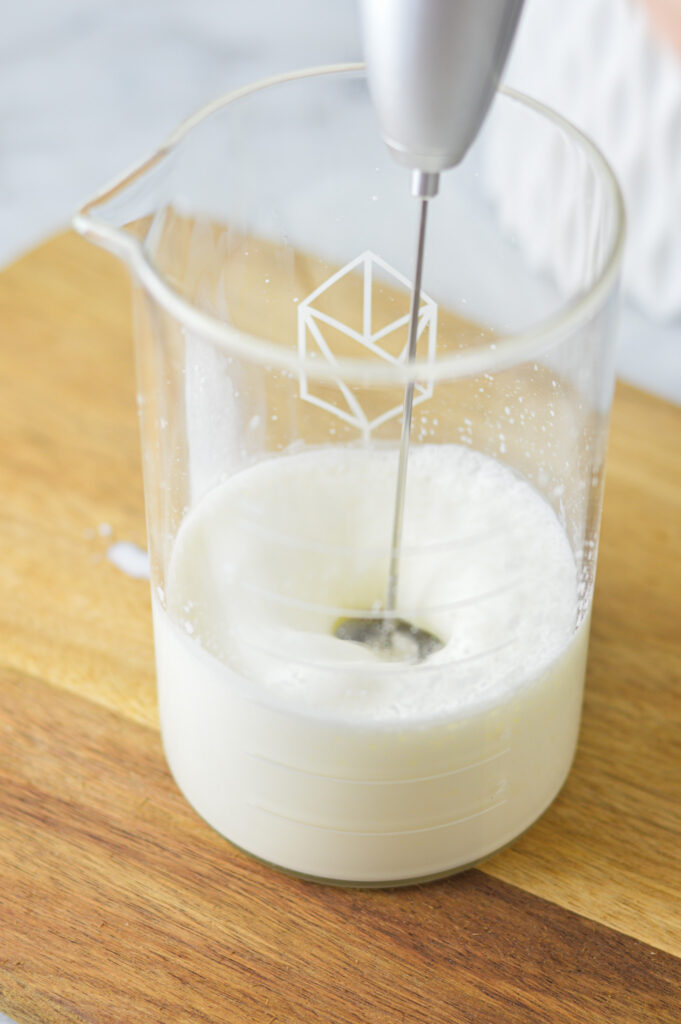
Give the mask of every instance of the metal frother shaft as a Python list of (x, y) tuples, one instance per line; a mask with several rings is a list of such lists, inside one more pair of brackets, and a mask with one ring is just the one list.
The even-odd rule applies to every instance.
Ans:
[[(400, 552), (402, 539), (404, 508), (414, 389), (414, 380), (410, 379), (405, 388), (399, 458), (394, 511), (388, 581), (386, 599), (386, 611), (391, 612), (396, 610)], [(418, 336), (418, 323), (428, 204), (427, 198), (422, 198), (421, 205), (416, 262), (410, 312), (407, 361), (411, 364), (415, 358)]]

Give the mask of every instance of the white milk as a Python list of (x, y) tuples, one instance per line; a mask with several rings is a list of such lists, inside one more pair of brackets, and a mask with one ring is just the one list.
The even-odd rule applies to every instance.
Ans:
[(588, 614), (578, 627), (576, 566), (565, 534), (549, 505), (524, 481), (494, 460), (458, 446), (434, 445), (414, 449), (410, 458), (399, 598), (401, 615), (445, 640), (444, 648), (421, 665), (385, 662), (373, 651), (332, 637), (338, 616), (378, 607), (384, 597), (396, 469), (395, 450), (326, 448), (270, 459), (236, 475), (204, 497), (186, 518), (175, 541), (165, 590), (154, 595), (154, 622), (162, 734), (170, 768), (187, 798), (211, 825), (237, 845), (270, 862), (310, 876), (376, 884), (422, 878), (471, 864), (507, 844), (534, 822), (556, 795), (570, 768), (578, 731), (588, 635)]

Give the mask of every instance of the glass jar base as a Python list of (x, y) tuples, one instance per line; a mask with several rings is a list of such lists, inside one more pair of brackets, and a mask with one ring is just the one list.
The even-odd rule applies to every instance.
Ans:
[(529, 825), (510, 840), (480, 857), (464, 864), (424, 875), (392, 880), (346, 880), (314, 875), (288, 868), (254, 854), (223, 836), (218, 830), (211, 827), (220, 837), (249, 858), (281, 874), (303, 881), (340, 888), (365, 889), (390, 889), (417, 886), (442, 880), (465, 872), (472, 869), (496, 856), (513, 845), (533, 827), (546, 812), (547, 806)]

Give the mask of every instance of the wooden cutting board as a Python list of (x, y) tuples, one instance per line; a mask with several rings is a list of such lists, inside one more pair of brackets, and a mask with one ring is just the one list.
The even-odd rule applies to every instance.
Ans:
[(395, 891), (355, 891), (316, 886), (275, 873), (232, 848), (192, 812), (173, 784), (162, 756), (155, 702), (148, 586), (119, 572), (104, 555), (112, 539), (145, 543), (133, 376), (127, 280), (112, 258), (65, 234), (0, 274), (0, 1007), (21, 1022), (324, 1024), (448, 1024), (680, 1022), (681, 1013), (681, 410), (621, 385), (615, 401), (583, 727), (576, 762), (566, 787), (544, 818), (513, 847), (476, 870), (429, 886)]

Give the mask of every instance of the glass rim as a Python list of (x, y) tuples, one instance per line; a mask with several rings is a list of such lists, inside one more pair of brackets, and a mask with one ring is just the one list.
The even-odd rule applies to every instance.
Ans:
[(592, 140), (565, 118), (534, 98), (505, 85), (497, 91), (565, 131), (589, 156), (613, 198), (616, 221), (613, 242), (598, 276), (585, 292), (566, 302), (557, 312), (518, 332), (496, 336), (494, 346), (449, 353), (433, 360), (416, 359), (411, 363), (395, 364), (380, 360), (340, 358), (334, 364), (301, 355), (295, 347), (288, 348), (241, 331), (210, 313), (200, 309), (178, 291), (157, 269), (141, 239), (94, 216), (94, 210), (124, 191), (159, 165), (194, 129), (218, 111), (240, 99), (267, 88), (312, 77), (365, 72), (364, 62), (318, 66), (274, 75), (229, 92), (208, 103), (184, 120), (156, 151), (102, 189), (76, 212), (72, 223), (77, 232), (123, 259), (143, 286), (176, 321), (230, 353), (275, 368), (304, 375), (316, 380), (341, 380), (360, 385), (402, 385), (411, 381), (432, 382), (445, 379), (462, 379), (528, 361), (575, 332), (601, 308), (617, 280), (623, 254), (626, 226), (625, 203), (613, 168)]

